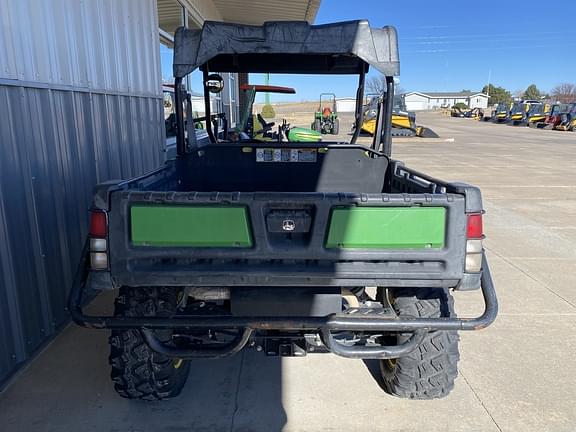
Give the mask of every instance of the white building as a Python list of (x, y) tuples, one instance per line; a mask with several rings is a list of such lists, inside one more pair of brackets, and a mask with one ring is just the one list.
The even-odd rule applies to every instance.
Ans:
[(356, 98), (352, 97), (342, 97), (336, 99), (336, 106), (337, 112), (353, 112), (355, 111), (356, 103)]
[(407, 110), (412, 111), (431, 110), (443, 108), (448, 108), (458, 103), (464, 103), (470, 108), (487, 108), (489, 96), (483, 93), (461, 92), (410, 92), (403, 95)]

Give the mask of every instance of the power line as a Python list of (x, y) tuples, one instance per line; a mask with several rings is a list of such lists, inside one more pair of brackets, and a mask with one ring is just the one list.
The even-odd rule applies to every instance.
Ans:
[[(480, 39), (476, 40), (454, 40), (432, 41), (406, 42), (400, 41), (401, 45), (442, 45), (459, 44), (482, 43), (501, 43), (505, 41), (500, 40), (502, 39)], [(546, 37), (525, 37), (507, 38), (505, 42), (541, 42), (541, 41), (552, 42), (558, 40), (565, 40), (564, 36), (550, 36)]]
[[(441, 39), (463, 39), (493, 37), (499, 37), (518, 36), (520, 32), (514, 33), (503, 33), (497, 34), (493, 33), (473, 34), (463, 34), (435, 36), (430, 35), (426, 36), (415, 36), (401, 37), (400, 40), (418, 40)], [(546, 32), (535, 32), (531, 31), (530, 34), (532, 36), (547, 35), (563, 35), (576, 34), (576, 31), (568, 31)]]
[[(545, 45), (530, 45), (528, 48), (526, 45), (518, 46), (481, 47), (463, 48), (440, 49), (404, 50), (401, 51), (402, 54), (423, 53), (440, 53), (463, 52), (495, 51), (517, 50), (529, 48), (531, 49), (538, 48), (556, 48), (559, 46), (556, 44), (549, 44)], [(576, 46), (576, 43), (563, 43), (562, 48), (571, 47)]]

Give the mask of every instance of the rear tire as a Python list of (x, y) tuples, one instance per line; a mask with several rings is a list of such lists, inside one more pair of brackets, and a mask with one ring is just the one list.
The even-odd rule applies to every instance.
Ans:
[(313, 130), (315, 130), (317, 132), (321, 133), (322, 131), (321, 121), (318, 119), (316, 119), (313, 124)]
[(333, 122), (333, 127), (331, 133), (334, 135), (338, 135), (339, 133), (339, 119), (335, 119)]
[[(427, 334), (420, 346), (409, 354), (400, 358), (380, 361), (380, 368), (384, 388), (387, 393), (403, 398), (427, 400), (441, 398), (447, 396), (454, 386), (454, 382), (458, 374), (457, 365), (459, 359), (458, 342), (459, 338), (456, 331), (435, 331)], [(400, 317), (434, 318), (455, 316), (453, 309), (453, 299), (448, 290), (439, 288), (421, 288), (415, 289), (400, 288), (389, 290), (388, 294), (390, 303)], [(409, 338), (411, 334), (400, 334), (397, 339), (397, 343), (403, 343)]]
[[(109, 339), (110, 349), (109, 362), (111, 366), (111, 376), (116, 391), (120, 396), (130, 399), (153, 400), (162, 400), (177, 396), (181, 391), (187, 379), (191, 362), (164, 356), (151, 350), (145, 341), (140, 331), (135, 329), (128, 330), (113, 330)], [(119, 317), (142, 316), (170, 316), (176, 313), (178, 298), (178, 291), (172, 288), (154, 288), (148, 287), (138, 288), (122, 287), (115, 303), (115, 316)], [(155, 333), (157, 337), (166, 341), (170, 341), (172, 330), (163, 330)]]

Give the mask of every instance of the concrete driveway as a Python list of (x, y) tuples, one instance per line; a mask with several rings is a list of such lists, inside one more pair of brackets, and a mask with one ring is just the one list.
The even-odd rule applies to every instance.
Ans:
[[(115, 395), (108, 374), (106, 333), (69, 327), (0, 395), (0, 428), (1, 432), (24, 431), (297, 431), (548, 431), (576, 431), (576, 133), (535, 130), (444, 117), (439, 114), (420, 114), (417, 122), (437, 130), (441, 139), (400, 139), (395, 142), (394, 156), (414, 168), (443, 179), (467, 181), (482, 187), (486, 211), (486, 245), (502, 308), (497, 323), (482, 332), (462, 333), (460, 372), (453, 394), (439, 401), (404, 401), (384, 394), (373, 376), (374, 364), (324, 355), (310, 355), (305, 358), (273, 359), (247, 349), (232, 359), (195, 362), (187, 385), (180, 399), (157, 403), (130, 402)], [(456, 293), (457, 310), (460, 315), (480, 314), (480, 294)], [(107, 299), (102, 297), (91, 307), (102, 310)]]

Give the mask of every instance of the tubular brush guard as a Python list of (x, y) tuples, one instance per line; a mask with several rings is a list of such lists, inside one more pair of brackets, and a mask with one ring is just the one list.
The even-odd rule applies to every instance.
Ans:
[[(68, 301), (68, 307), (74, 322), (80, 326), (99, 329), (140, 329), (151, 349), (171, 357), (188, 358), (218, 358), (233, 355), (245, 346), (254, 330), (315, 330), (319, 332), (326, 347), (335, 354), (351, 358), (373, 358), (380, 359), (401, 357), (418, 347), (427, 332), (442, 330), (478, 330), (487, 327), (495, 320), (498, 310), (498, 303), (487, 259), (483, 254), (481, 289), (485, 305), (484, 313), (476, 318), (393, 318), (387, 316), (334, 314), (323, 317), (292, 317), (212, 316), (136, 317), (93, 316), (84, 314), (82, 307), (83, 303), (83, 294), (89, 274), (89, 264), (88, 245), (86, 244), (73, 282)], [(174, 329), (176, 328), (217, 329), (238, 329), (238, 335), (228, 344), (217, 348), (191, 349), (171, 347), (160, 342), (153, 334), (152, 329)], [(397, 346), (346, 346), (338, 342), (333, 336), (331, 331), (409, 332), (414, 334), (404, 343)]]

